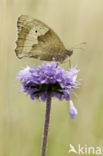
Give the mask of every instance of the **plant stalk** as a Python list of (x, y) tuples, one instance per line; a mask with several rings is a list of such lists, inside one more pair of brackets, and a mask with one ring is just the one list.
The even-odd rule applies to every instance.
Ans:
[(48, 135), (49, 127), (50, 117), (51, 103), (51, 93), (52, 92), (48, 91), (46, 105), (45, 119), (44, 129), (43, 138), (42, 145), (41, 156), (46, 156), (47, 143)]

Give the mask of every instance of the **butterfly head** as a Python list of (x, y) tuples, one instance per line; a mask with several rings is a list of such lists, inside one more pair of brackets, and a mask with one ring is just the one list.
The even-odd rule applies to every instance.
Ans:
[(73, 50), (66, 50), (66, 55), (70, 57), (73, 53)]

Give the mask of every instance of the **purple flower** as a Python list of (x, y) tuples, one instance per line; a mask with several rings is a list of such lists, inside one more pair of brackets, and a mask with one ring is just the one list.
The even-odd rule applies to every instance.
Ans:
[(73, 103), (71, 99), (69, 102), (70, 108), (70, 112), (69, 113), (71, 118), (74, 119), (75, 117), (76, 114), (77, 116), (78, 112), (76, 108), (75, 108)]
[(42, 64), (42, 65), (38, 67), (37, 66), (33, 66), (31, 69), (28, 65), (24, 70), (21, 70), (18, 74), (18, 78), (25, 93), (30, 96), (32, 100), (37, 99), (41, 99), (42, 101), (46, 101), (48, 91), (52, 92), (51, 93), (51, 96), (54, 97), (59, 98), (57, 99), (62, 100), (64, 99), (68, 101), (70, 101), (70, 113), (69, 113), (72, 119), (77, 114), (76, 110), (73, 105), (73, 104), (70, 100), (70, 94), (75, 92), (73, 90), (76, 88), (78, 88), (79, 82), (77, 81), (76, 80), (78, 74), (80, 70), (78, 70), (75, 68), (69, 69), (71, 70), (66, 71), (62, 68), (55, 62), (54, 61), (50, 63), (46, 65), (47, 64)]

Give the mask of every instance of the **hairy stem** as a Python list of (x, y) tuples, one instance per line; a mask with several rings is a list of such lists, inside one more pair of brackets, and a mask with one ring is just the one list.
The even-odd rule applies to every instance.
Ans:
[(51, 101), (51, 93), (49, 90), (47, 97), (46, 107), (45, 118), (44, 130), (43, 137), (42, 148), (41, 152), (41, 156), (46, 156), (47, 140), (48, 136), (49, 125), (50, 117)]

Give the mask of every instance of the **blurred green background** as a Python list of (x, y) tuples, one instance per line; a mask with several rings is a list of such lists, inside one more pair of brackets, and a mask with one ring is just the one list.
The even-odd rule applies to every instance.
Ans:
[[(16, 58), (14, 51), (15, 45), (16, 35), (17, 31), (16, 26), (17, 17), (22, 14), (26, 14), (45, 22), (47, 24), (59, 35), (65, 46), (69, 49), (75, 45), (85, 41), (87, 43), (86, 47), (84, 51), (75, 50), (73, 56), (71, 57), (72, 65), (78, 64), (78, 66), (81, 70), (79, 77), (83, 79), (82, 84), (78, 93), (78, 98), (72, 96), (73, 101), (78, 109), (79, 113), (75, 120), (71, 120), (68, 114), (69, 110), (69, 105), (66, 101), (61, 102), (53, 98), (51, 116), (50, 128), (48, 142), (47, 156), (74, 156), (68, 153), (69, 149), (69, 144), (73, 144), (76, 148), (78, 144), (90, 146), (100, 146), (102, 149), (102, 155), (103, 153), (103, 0), (0, 0), (0, 156), (39, 156), (41, 151), (42, 136), (45, 112), (45, 103), (33, 101), (27, 96), (22, 93), (23, 92), (19, 93), (20, 88), (17, 85), (16, 79), (18, 71), (20, 70), (20, 67), (26, 67), (26, 62), (29, 62), (30, 64), (39, 63), (35, 60), (25, 58), (20, 60)], [(68, 63), (64, 64), (66, 65), (61, 65), (66, 69), (68, 69)]]

